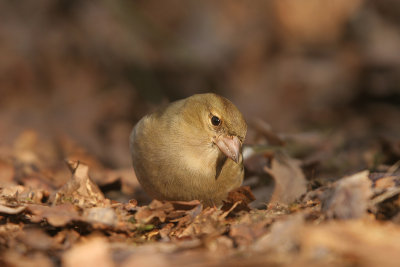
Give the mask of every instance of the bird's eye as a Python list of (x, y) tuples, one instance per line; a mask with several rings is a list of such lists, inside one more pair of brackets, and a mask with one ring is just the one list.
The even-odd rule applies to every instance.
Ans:
[(211, 123), (215, 126), (219, 126), (221, 124), (221, 120), (216, 116), (212, 116), (211, 121)]

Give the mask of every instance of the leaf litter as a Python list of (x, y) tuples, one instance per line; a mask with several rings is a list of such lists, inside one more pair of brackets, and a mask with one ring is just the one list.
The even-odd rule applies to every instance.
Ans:
[[(92, 264), (100, 266), (128, 266), (132, 264), (147, 266), (193, 265), (198, 266), (223, 266), (228, 265), (251, 266), (261, 264), (289, 265), (330, 264), (347, 264), (365, 266), (374, 266), (381, 264), (388, 266), (396, 265), (400, 249), (397, 241), (400, 234), (400, 178), (397, 165), (388, 166), (381, 172), (362, 171), (331, 182), (327, 181), (314, 188), (309, 185), (313, 182), (305, 178), (301, 160), (294, 159), (285, 152), (285, 142), (278, 142), (275, 134), (273, 141), (282, 147), (255, 149), (250, 157), (246, 157), (245, 165), (249, 173), (245, 183), (251, 179), (257, 180), (231, 192), (221, 207), (205, 207), (197, 200), (188, 202), (152, 200), (149, 204), (133, 199), (123, 202), (107, 198), (104, 193), (111, 188), (118, 190), (129, 188), (128, 192), (138, 192), (131, 185), (138, 186), (136, 180), (125, 185), (127, 170), (107, 170), (95, 161), (93, 172), (82, 155), (82, 161), (71, 159), (59, 167), (67, 170), (60, 170), (36, 159), (40, 158), (34, 149), (20, 153), (13, 162), (3, 155), (2, 165), (4, 177), (0, 189), (0, 229), (1, 263), (5, 266), (24, 266), (28, 264), (48, 266), (86, 266)], [(53, 184), (51, 175), (70, 172), (63, 185)], [(259, 201), (256, 209), (252, 204), (256, 199), (252, 191), (263, 194), (267, 201)], [(24, 138), (32, 139), (32, 133), (20, 137), (19, 143)]]

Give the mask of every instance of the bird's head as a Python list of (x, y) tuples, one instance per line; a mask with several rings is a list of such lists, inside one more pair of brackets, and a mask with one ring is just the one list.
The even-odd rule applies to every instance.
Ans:
[(211, 93), (206, 94), (200, 94), (194, 95), (188, 98), (185, 104), (184, 114), (185, 120), (199, 132), (211, 145), (216, 147), (225, 155), (237, 163), (238, 163), (242, 145), (244, 141), (247, 129), (246, 123), (241, 113), (232, 102), (225, 98)]

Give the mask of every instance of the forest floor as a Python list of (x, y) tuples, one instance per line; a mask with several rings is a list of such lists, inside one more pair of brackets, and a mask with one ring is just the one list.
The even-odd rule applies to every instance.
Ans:
[[(255, 132), (268, 141), (269, 145), (253, 145), (246, 148), (246, 173), (245, 186), (231, 193), (222, 207), (203, 207), (198, 201), (184, 202), (162, 202), (148, 199), (141, 189), (131, 168), (116, 168), (106, 167), (94, 156), (65, 136), (61, 136), (56, 140), (44, 137), (34, 130), (23, 131), (11, 145), (1, 147), (0, 174), (0, 262), (2, 266), (225, 266), (289, 265), (304, 266), (314, 265), (381, 266), (397, 266), (400, 256), (400, 216), (398, 212), (400, 205), (400, 162), (390, 165), (382, 164), (382, 158), (394, 157), (399, 153), (400, 143), (392, 142), (387, 150), (374, 148), (363, 156), (370, 161), (371, 166), (343, 177), (334, 175), (330, 151), (338, 151), (338, 147), (349, 154), (349, 149), (341, 144), (345, 138), (327, 138), (315, 133), (279, 136), (269, 130), (265, 123), (258, 121), (252, 124)], [(331, 176), (324, 174), (323, 169), (331, 171)], [(298, 159), (292, 158), (294, 154), (303, 156)], [(64, 155), (68, 155), (65, 161), (59, 159)]]

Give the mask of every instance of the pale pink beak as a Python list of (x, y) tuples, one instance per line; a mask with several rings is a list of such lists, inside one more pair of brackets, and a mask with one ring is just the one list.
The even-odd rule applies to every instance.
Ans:
[(218, 147), (227, 157), (231, 158), (234, 162), (238, 163), (241, 144), (240, 140), (235, 136), (218, 136), (214, 141), (215, 143)]

